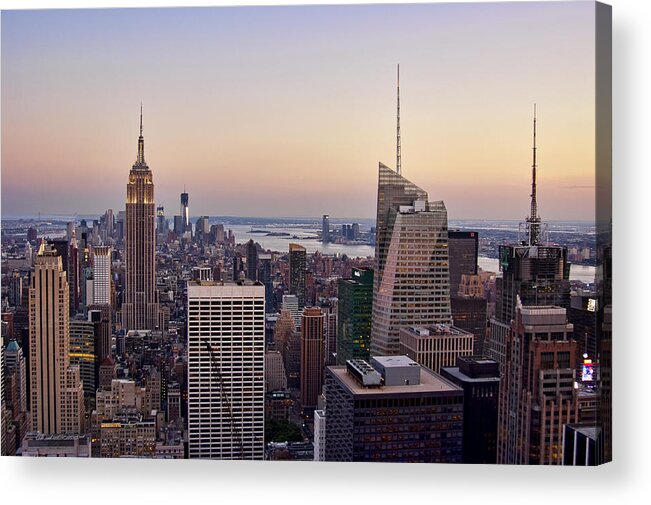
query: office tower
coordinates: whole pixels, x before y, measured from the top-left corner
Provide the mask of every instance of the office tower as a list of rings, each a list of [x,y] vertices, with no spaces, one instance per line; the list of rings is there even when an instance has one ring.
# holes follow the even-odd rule
[[[448,276],[447,215],[443,202],[428,202],[427,193],[381,163],[379,169],[377,220],[376,265],[374,278],[371,350],[371,355],[390,355],[399,353],[399,333],[403,326],[424,326],[438,323],[451,324]]]
[[[280,390],[285,390],[287,387],[287,377],[286,377],[282,354],[278,351],[266,351],[265,356],[265,373],[266,391],[268,392]]]
[[[295,295],[283,295],[282,300],[282,310],[288,310],[293,318],[296,328],[300,328],[301,324],[301,311],[299,310],[299,306],[298,297]]]
[[[242,256],[242,254],[237,251],[233,257],[232,278],[232,282],[236,282],[240,280],[241,276],[240,274],[244,275],[244,266]]]
[[[30,422],[28,408],[28,396],[27,386],[28,380],[26,359],[20,346],[15,339],[10,339],[5,348],[0,341],[3,348],[0,352],[4,356],[2,374],[2,455],[14,455],[20,446],[22,438],[29,430]],[[7,336],[3,334],[3,341],[6,341]]]
[[[36,228],[34,227],[29,227],[27,231],[27,241],[30,242],[34,243],[37,241],[38,237],[38,232]]]
[[[516,300],[519,298],[522,305],[557,305],[569,309],[570,301],[569,272],[570,266],[567,260],[567,248],[549,243],[544,239],[543,227],[537,208],[536,179],[536,118],[534,108],[533,133],[533,152],[531,202],[531,210],[525,224],[525,240],[518,244],[504,245],[499,247],[499,258],[502,275],[496,282],[496,314],[490,321],[490,336],[489,349],[491,357],[497,360],[502,367],[505,363],[507,351],[506,344],[512,321],[515,317]]]
[[[272,258],[271,254],[263,253],[258,255],[258,265],[257,280],[261,282],[265,287],[265,308],[267,313],[276,313],[276,305],[273,295],[272,263]]]
[[[97,246],[93,248],[94,261],[93,276],[93,305],[110,305],[111,299],[111,247],[107,246]]]
[[[155,216],[154,187],[152,173],[145,161],[141,109],[137,159],[130,172],[127,188],[125,253],[126,273],[125,299],[122,305],[122,326],[128,329],[156,329],[159,325],[159,308],[156,289],[155,262]]]
[[[210,235],[210,231],[209,216],[201,216],[196,220],[195,231],[195,238],[198,243],[207,243]]]
[[[69,291],[66,274],[63,269],[61,259],[52,247],[42,243],[36,258],[29,293],[30,410],[32,419],[32,429],[43,434],[77,434],[81,432],[83,417],[83,392],[79,368],[70,366],[69,307]]]
[[[251,238],[246,245],[246,251],[247,259],[246,274],[247,278],[253,281],[258,281],[258,253],[256,245],[254,241]]]
[[[173,221],[173,230],[175,234],[179,237],[183,236],[183,235],[185,231],[185,226],[183,222],[183,216],[177,215],[175,215]]]
[[[191,224],[189,218],[189,197],[188,193],[184,191],[180,196],[180,212],[182,224],[183,232],[187,231],[191,231]]]
[[[235,284],[199,283],[190,281],[187,288],[188,338],[188,449],[190,458],[231,459],[263,459],[264,454],[265,338],[264,288],[260,283],[242,282]]]
[[[462,388],[464,392],[463,411],[464,424],[463,429],[463,463],[488,464],[496,464],[497,422],[498,417],[499,375],[499,364],[494,360],[478,356],[468,356],[458,358],[457,367],[442,368],[441,375]]]
[[[334,297],[330,297],[320,302],[319,305],[324,314],[324,352],[325,364],[330,365],[336,364],[337,344],[337,339],[338,299]]]
[[[9,285],[8,300],[10,305],[14,307],[20,305],[23,297],[23,279],[22,275],[20,271],[12,271],[9,281]]]
[[[314,410],[314,461],[326,461],[325,455],[326,425],[326,416],[324,410]]]
[[[21,347],[15,339],[11,339],[6,346],[4,350],[5,384],[10,376],[15,376],[15,395],[7,394],[7,398],[11,400],[10,406],[14,415],[23,412],[27,412],[28,403],[27,394],[27,378],[26,361]]]
[[[477,274],[478,254],[478,233],[474,231],[448,230],[448,237],[449,263],[450,289],[450,293],[454,296],[458,291],[462,274],[473,275]]]
[[[98,358],[95,345],[95,330],[93,322],[85,319],[74,319],[70,321],[70,364],[78,367],[80,372],[80,377],[83,384],[84,398],[86,406],[93,406],[95,402],[95,396],[97,387],[96,372],[98,369]]]
[[[111,357],[112,353],[111,346],[111,308],[106,304],[101,306],[92,306],[88,308],[88,319],[93,325],[93,330],[95,346],[95,352],[97,356],[96,361],[96,366],[99,367],[103,360],[108,357]]]
[[[603,429],[599,426],[597,426],[593,423],[576,423],[565,425],[563,433],[563,466],[595,466],[606,462],[604,458]]]
[[[454,325],[461,329],[473,334],[474,338],[473,352],[477,355],[481,355],[489,352],[484,350],[485,344],[487,324],[487,300],[485,296],[483,283],[479,275],[474,275],[462,274],[457,293],[451,293],[451,308]]]
[[[306,261],[307,257],[305,248],[299,244],[289,243],[289,293],[297,296],[299,310],[305,306],[306,292]]]
[[[353,268],[350,279],[338,279],[338,318],[337,341],[337,364],[344,365],[348,360],[358,358],[368,360],[370,355],[371,337],[371,323],[373,292],[373,270]]]
[[[156,227],[157,234],[161,234],[167,231],[166,228],[166,222],[164,208],[163,206],[158,206],[156,209],[157,222]]]
[[[329,215],[325,214],[323,215],[322,224],[322,243],[326,244],[330,242],[330,230]]]
[[[325,460],[330,461],[417,462],[460,463],[462,459],[463,390],[438,374],[420,366],[405,356],[372,357],[370,364],[363,360],[349,360],[345,366],[327,366],[325,383],[326,413]]]
[[[302,317],[300,348],[300,399],[302,408],[305,413],[310,413],[317,407],[317,399],[321,392],[323,382],[324,362],[324,315],[321,309],[312,307],[304,309]]]
[[[456,327],[444,324],[436,324],[428,326],[402,328],[400,334],[400,354],[407,356],[416,362],[438,373],[444,368],[456,365],[458,357],[473,355],[473,346],[474,336]]]
[[[576,342],[572,339],[573,327],[567,320],[566,309],[555,306],[523,306],[518,302],[514,321],[506,343],[507,354],[500,385],[498,427],[497,464],[545,464],[560,465],[562,461],[563,425],[579,422],[579,406],[575,387],[576,375]]]

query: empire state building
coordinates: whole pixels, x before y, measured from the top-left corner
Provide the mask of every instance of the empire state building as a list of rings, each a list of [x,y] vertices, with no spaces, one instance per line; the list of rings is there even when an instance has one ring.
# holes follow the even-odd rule
[[[122,326],[129,330],[151,330],[160,328],[158,298],[156,288],[155,265],[155,216],[154,187],[152,173],[145,161],[142,121],[142,106],[141,109],[137,160],[131,169],[127,186],[125,251],[126,263],[126,291],[122,308]]]

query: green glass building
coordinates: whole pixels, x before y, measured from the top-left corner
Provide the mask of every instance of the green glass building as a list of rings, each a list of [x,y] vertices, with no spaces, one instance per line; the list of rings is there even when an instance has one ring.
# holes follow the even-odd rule
[[[352,268],[352,279],[340,279],[338,283],[338,318],[337,341],[337,363],[341,365],[345,364],[347,360],[358,358],[368,360],[370,352],[372,307],[373,297],[373,283],[374,273],[372,269],[362,269]]]

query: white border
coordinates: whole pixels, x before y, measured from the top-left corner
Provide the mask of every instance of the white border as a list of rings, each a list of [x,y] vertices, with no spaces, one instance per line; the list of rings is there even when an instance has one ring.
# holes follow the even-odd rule
[[[631,503],[639,497],[642,504],[651,496],[649,465],[649,391],[646,386],[649,351],[649,323],[645,319],[650,279],[648,238],[650,231],[647,225],[651,163],[651,112],[649,107],[651,44],[650,8],[648,0],[613,0],[614,147],[613,160],[615,334],[614,463],[599,468],[583,469],[527,467],[416,465],[273,463],[119,460],[40,460],[29,458],[0,458],[0,491],[4,503],[117,503],[122,502],[167,503],[318,503],[381,502],[470,503],[474,501],[490,504],[521,503]],[[25,8],[131,6],[179,6],[183,1],[65,1],[0,0],[0,8]],[[277,4],[299,4],[295,1],[256,0],[247,2],[193,0],[190,5]],[[305,3],[348,3],[334,0],[327,2],[313,0]]]

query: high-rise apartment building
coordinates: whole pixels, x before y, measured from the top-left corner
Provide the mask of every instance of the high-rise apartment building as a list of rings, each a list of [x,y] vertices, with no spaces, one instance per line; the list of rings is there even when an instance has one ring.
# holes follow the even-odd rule
[[[573,339],[573,325],[568,322],[565,308],[554,306],[523,306],[518,302],[513,324],[506,343],[507,353],[500,384],[497,449],[497,464],[545,464],[562,465],[562,450],[564,425],[579,422],[579,403],[577,397],[578,391],[575,387],[576,375],[576,343]]]
[[[306,250],[302,245],[291,243],[289,246],[289,293],[297,296],[299,309],[305,307],[306,289],[306,265],[307,257]]]
[[[324,352],[324,315],[321,309],[310,307],[304,310],[302,317],[300,348],[300,401],[304,412],[311,412],[316,408],[318,397],[321,393],[325,363]]]
[[[94,265],[93,263],[93,305],[110,305],[111,301],[111,247],[107,246],[97,246],[93,248]]]
[[[427,193],[380,162],[379,169],[377,220],[376,263],[374,279],[371,348],[371,355],[390,355],[399,353],[399,336],[401,328],[408,326],[424,326],[439,323],[452,324],[449,287],[447,228],[447,212],[443,202],[429,202]]]
[[[144,160],[144,140],[142,126],[142,109],[141,111],[137,159],[130,172],[127,186],[125,251],[126,275],[125,297],[122,307],[122,326],[130,330],[155,329],[160,326],[158,298],[156,288],[155,265],[155,213],[154,188],[152,172]]]
[[[77,434],[81,432],[83,420],[83,392],[79,368],[70,365],[69,289],[66,274],[63,268],[61,258],[52,247],[43,243],[36,257],[29,293],[30,410],[32,419],[32,429],[43,434]]]
[[[337,341],[337,364],[344,365],[348,360],[357,358],[366,360],[370,358],[372,305],[373,295],[373,270],[352,268],[351,279],[338,279],[338,318]]]
[[[265,362],[265,335],[264,286],[259,283],[244,282],[234,283],[189,282],[187,290],[188,338],[188,449],[190,458],[225,459],[263,459],[264,454]]]

